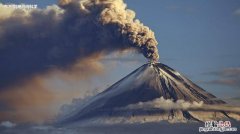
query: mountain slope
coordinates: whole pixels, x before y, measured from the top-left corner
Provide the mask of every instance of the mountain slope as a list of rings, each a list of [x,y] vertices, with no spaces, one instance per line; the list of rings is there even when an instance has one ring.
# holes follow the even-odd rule
[[[153,108],[133,110],[129,109],[122,109],[120,108],[135,104],[146,102],[150,102],[161,97],[167,100],[171,99],[174,103],[179,100],[183,100],[191,103],[196,102],[202,102],[205,104],[224,104],[225,102],[216,98],[215,96],[207,92],[192,82],[188,79],[169,67],[161,63],[149,63],[140,67],[107,89],[103,92],[95,96],[85,103],[85,104],[78,108],[60,121],[63,123],[73,122],[101,116],[116,117],[120,117],[129,116],[127,117],[136,116],[153,116],[162,117],[162,119],[167,120],[171,118],[191,119],[199,121],[199,119],[194,117],[190,111],[178,110],[167,110]],[[228,117],[228,115],[224,112],[219,112],[221,117],[225,116]],[[216,113],[210,113],[213,114],[216,116]]]

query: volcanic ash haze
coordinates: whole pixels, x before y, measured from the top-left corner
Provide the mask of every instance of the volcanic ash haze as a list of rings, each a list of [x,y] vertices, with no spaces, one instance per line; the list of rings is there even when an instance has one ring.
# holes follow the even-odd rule
[[[87,76],[97,75],[104,70],[100,66],[100,60],[103,56],[113,52],[127,50],[133,50],[143,54],[147,58],[153,61],[157,61],[159,57],[158,55],[157,44],[154,34],[148,27],[143,25],[140,21],[135,18],[135,12],[126,8],[126,4],[121,0],[60,0],[58,5],[49,6],[43,9],[35,9],[29,10],[9,8],[0,3],[0,93],[5,96],[0,99],[0,103],[8,106],[7,110],[12,109],[10,112],[14,114],[14,118],[17,117],[25,118],[17,113],[22,113],[29,116],[28,112],[23,111],[18,105],[24,105],[23,101],[17,101],[17,105],[12,101],[13,95],[19,92],[27,93],[30,89],[36,98],[37,102],[41,102],[43,100],[35,90],[46,91],[41,94],[50,94],[52,86],[45,88],[46,84],[38,85],[33,82],[37,77],[41,82],[50,76],[61,74],[61,72],[72,75],[64,76],[63,79],[67,77],[76,77],[76,74],[82,74],[77,76],[85,80]],[[28,101],[30,105],[29,109],[35,109],[38,105],[32,101]],[[48,107],[46,111],[52,114],[52,107],[44,101],[44,104]],[[61,100],[57,99],[54,94],[48,99],[55,100],[60,103]],[[23,100],[29,100],[28,94],[23,96]],[[39,88],[26,89],[25,87],[35,87]],[[42,120],[47,118],[39,115]],[[31,118],[36,117],[32,113]],[[5,114],[10,116],[9,111]],[[2,116],[0,114],[0,121]]]
[[[217,98],[213,95],[207,92],[180,74],[176,71],[165,65],[160,63],[148,63],[137,69],[101,93],[88,100],[83,104],[75,107],[73,111],[66,115],[59,121],[62,123],[70,123],[89,120],[97,121],[100,118],[106,122],[113,121],[120,122],[124,121],[129,122],[139,122],[167,120],[170,121],[178,121],[180,122],[190,120],[199,121],[232,118],[240,119],[240,115],[229,112],[229,107],[222,109],[225,102]],[[240,112],[239,108],[231,110],[235,112]]]
[[[135,15],[134,11],[127,9],[123,0],[60,0],[58,6],[51,6],[44,9],[36,9],[28,11],[17,9],[8,9],[2,5],[0,5],[0,10],[6,10],[10,11],[0,15],[0,24],[1,28],[0,33],[0,78],[0,88],[12,85],[19,80],[27,78],[37,74],[45,73],[54,69],[68,69],[74,64],[88,58],[94,58],[97,60],[104,55],[116,51],[120,51],[128,49],[136,50],[144,55],[148,60],[157,61],[159,57],[157,47],[157,42],[153,33],[148,27],[143,25],[139,20],[135,19]]]

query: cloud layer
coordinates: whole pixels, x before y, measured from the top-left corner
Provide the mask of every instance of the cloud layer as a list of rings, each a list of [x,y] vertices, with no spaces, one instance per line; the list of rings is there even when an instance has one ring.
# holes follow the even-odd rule
[[[234,15],[240,16],[240,9],[238,9],[234,11]]]
[[[218,77],[218,79],[214,80],[213,80],[207,83],[214,84],[216,84],[225,85],[240,89],[240,68],[238,67],[236,68],[229,68],[222,70],[214,72],[209,73],[210,75],[214,75]]]
[[[152,101],[147,102],[143,102],[135,104],[130,105],[125,108],[135,109],[150,108],[157,108],[165,110],[177,110],[200,111],[220,111],[218,112],[224,111],[229,112],[240,113],[240,107],[238,107],[227,105],[211,105],[205,104],[201,101],[202,102],[190,102],[182,100],[179,100],[175,102],[172,102],[174,101],[169,99],[165,99],[163,97],[156,99]]]

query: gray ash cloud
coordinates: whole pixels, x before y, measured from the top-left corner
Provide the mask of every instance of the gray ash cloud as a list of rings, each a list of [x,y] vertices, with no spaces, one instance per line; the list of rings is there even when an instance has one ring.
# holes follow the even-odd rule
[[[0,15],[0,89],[12,85],[20,80],[26,80],[35,75],[48,72],[55,68],[68,69],[75,63],[87,58],[96,58],[115,51],[120,51],[128,49],[134,49],[141,53],[150,60],[157,61],[159,57],[157,47],[157,42],[153,33],[148,27],[143,25],[139,20],[135,19],[135,15],[134,11],[127,9],[125,3],[121,0],[60,0],[58,6],[51,6],[45,9],[36,9],[29,11],[18,9],[10,9],[0,5],[0,10],[6,12]]]

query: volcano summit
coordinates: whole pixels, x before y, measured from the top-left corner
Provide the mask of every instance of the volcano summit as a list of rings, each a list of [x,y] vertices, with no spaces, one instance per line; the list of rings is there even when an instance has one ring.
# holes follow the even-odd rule
[[[189,120],[202,121],[212,119],[234,118],[240,115],[227,112],[219,108],[208,110],[210,106],[220,106],[225,105],[225,102],[217,98],[213,95],[207,92],[179,73],[166,65],[159,63],[147,63],[137,69],[101,93],[91,98],[85,103],[60,120],[61,123],[69,123],[81,121],[85,121],[90,119],[95,121],[98,120],[106,120],[126,122],[139,122],[167,120],[170,121],[180,121],[180,122]]]

